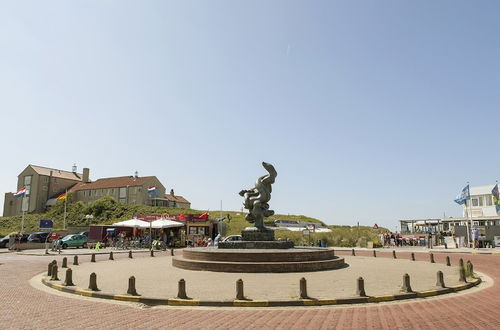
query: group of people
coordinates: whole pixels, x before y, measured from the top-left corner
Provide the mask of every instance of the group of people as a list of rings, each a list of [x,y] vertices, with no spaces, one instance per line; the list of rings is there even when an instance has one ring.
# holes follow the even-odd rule
[[[381,234],[380,239],[383,247],[392,247],[415,246],[426,246],[428,239],[424,237],[420,238],[412,237],[404,237],[398,233],[387,233]]]

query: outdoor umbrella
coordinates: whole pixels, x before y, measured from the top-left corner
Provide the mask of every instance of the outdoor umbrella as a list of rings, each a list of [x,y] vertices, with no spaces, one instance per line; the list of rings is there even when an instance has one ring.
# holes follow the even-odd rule
[[[161,218],[152,222],[151,226],[153,227],[151,228],[165,228],[180,227],[184,226],[184,224],[179,222],[165,219]]]
[[[127,220],[119,222],[112,224],[115,226],[129,227],[136,228],[149,228],[150,226],[148,222],[136,219],[129,219],[131,220]]]

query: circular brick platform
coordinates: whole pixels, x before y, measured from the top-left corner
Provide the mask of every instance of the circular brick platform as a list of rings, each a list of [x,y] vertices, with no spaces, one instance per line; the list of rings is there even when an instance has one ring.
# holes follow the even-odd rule
[[[191,249],[183,249],[183,256],[177,256],[172,259],[172,265],[179,268],[191,270],[222,272],[261,273],[268,272],[272,273],[293,272],[307,272],[342,268],[347,266],[343,258],[335,257],[333,249],[319,248],[297,248],[284,250],[278,249],[258,249],[244,250],[236,249],[196,248]]]

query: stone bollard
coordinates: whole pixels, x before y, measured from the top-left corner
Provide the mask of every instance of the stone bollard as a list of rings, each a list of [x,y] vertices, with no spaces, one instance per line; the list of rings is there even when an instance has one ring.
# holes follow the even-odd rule
[[[78,257],[76,254],[74,257],[73,265],[79,265],[78,261]]]
[[[300,279],[300,298],[303,299],[308,299],[307,290],[307,283],[305,278],[304,277]]]
[[[172,248],[171,247],[170,252],[171,256],[174,256],[174,249]]]
[[[150,256],[153,257],[154,257],[154,250],[150,250]]]
[[[62,261],[62,266],[60,267],[64,268],[68,268],[67,265],[67,257],[64,257]]]
[[[361,277],[360,276],[357,280],[357,288],[356,295],[363,297],[366,297],[366,294],[364,286],[364,279]]]
[[[434,256],[432,252],[429,254],[430,262],[431,263],[435,263]]]
[[[404,274],[403,278],[403,282],[402,291],[406,293],[409,293],[413,292],[412,288],[411,287],[410,280],[410,276],[408,274]]]
[[[394,249],[392,252],[393,259],[397,259],[396,252]]]
[[[459,268],[464,268],[464,262],[462,258],[460,258],[459,261]]]
[[[449,256],[446,256],[446,264],[447,266],[451,266],[451,261]]]
[[[51,276],[52,274],[52,267],[55,263],[55,260],[51,262],[48,265],[48,267],[47,276]]]
[[[466,277],[465,268],[464,267],[460,267],[459,270],[459,282],[463,282],[466,283],[467,281],[466,282]]]
[[[128,258],[133,258],[132,253],[132,252],[133,251],[129,250]]]
[[[473,264],[469,261],[471,260],[468,260],[466,266],[466,275],[472,277],[473,277],[474,273],[473,275]]]
[[[94,252],[91,256],[91,262],[95,263],[96,261]]]
[[[111,251],[109,256],[109,260],[114,260],[113,252]]]
[[[376,252],[376,250],[373,250],[373,257],[377,257]]]
[[[352,249],[352,256],[353,256],[357,255],[355,253],[355,251],[356,250]]]
[[[443,288],[445,288],[444,277],[443,273],[442,271],[438,271],[437,274],[437,279],[436,286]]]
[[[65,280],[63,284],[65,286],[74,286],[74,284],[72,280],[72,272],[71,268],[66,269]]]
[[[89,282],[89,286],[88,288],[93,291],[99,291],[98,287],[97,286],[96,275],[95,273],[91,273],[90,275]]]
[[[180,279],[178,283],[178,291],[177,298],[182,299],[188,299],[186,292],[185,280],[184,279]]]
[[[240,279],[236,281],[236,298],[237,300],[241,300],[245,299],[244,294],[244,286],[243,281],[244,280]]]
[[[411,256],[411,260],[413,261],[417,260],[415,259],[415,255],[412,251]]]
[[[57,281],[59,280],[58,275],[58,268],[57,264],[53,264],[51,274],[51,279],[49,280],[53,281]]]
[[[134,296],[138,296],[139,295],[136,290],[135,281],[135,277],[133,276],[132,275],[129,279],[128,283],[128,287],[127,294]]]

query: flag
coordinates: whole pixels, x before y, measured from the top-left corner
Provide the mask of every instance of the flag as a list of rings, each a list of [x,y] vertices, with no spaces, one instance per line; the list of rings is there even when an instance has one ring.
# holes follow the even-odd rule
[[[499,200],[499,195],[500,195],[499,191],[498,184],[496,184],[492,191],[493,198],[494,204],[495,205],[500,205]]]
[[[493,189],[492,192],[494,205],[495,205],[497,215],[500,215],[500,199],[499,197],[500,193],[498,188],[498,184],[496,184]]]
[[[58,200],[65,200],[67,197],[67,193],[63,193],[61,194],[55,198]]]
[[[28,188],[24,187],[17,191],[18,192],[13,193],[13,197],[15,198],[22,197],[26,194],[27,190],[27,189]]]
[[[209,213],[207,212],[204,213],[199,216],[198,215],[198,219],[207,219],[209,217]]]
[[[155,197],[156,195],[156,186],[149,186],[147,190],[147,192],[150,196],[151,197]]]
[[[458,195],[457,196],[454,201],[458,204],[461,205],[467,202],[465,201],[470,199],[470,194],[469,185],[467,185],[467,186],[463,188],[461,193]]]

